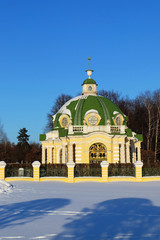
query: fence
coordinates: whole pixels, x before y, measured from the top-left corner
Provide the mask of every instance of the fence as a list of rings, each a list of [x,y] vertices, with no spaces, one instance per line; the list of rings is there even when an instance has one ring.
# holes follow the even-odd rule
[[[92,176],[96,177],[98,177],[96,176],[101,177],[101,168],[100,164],[96,164],[92,163],[94,164],[76,164],[74,170],[74,177],[85,177],[83,176],[87,177],[86,176],[90,177]]]
[[[40,166],[40,177],[51,176],[67,177],[68,175],[67,165],[65,164],[44,164]]]
[[[6,165],[6,163],[0,160],[0,180],[11,181],[19,180],[30,181],[44,181],[48,180],[53,181],[73,182],[92,181],[104,182],[125,181],[139,182],[152,181],[160,181],[160,164],[153,166],[144,166],[143,168],[143,163],[139,161],[133,164],[110,164],[106,161],[104,161],[99,164],[76,164],[73,162],[69,162],[65,165],[66,164],[45,165],[41,165],[38,161],[33,162],[32,165],[9,165],[11,164]]]
[[[26,177],[33,177],[33,168],[31,164],[7,164],[5,168],[5,177],[18,177],[16,176],[23,177],[21,176]]]

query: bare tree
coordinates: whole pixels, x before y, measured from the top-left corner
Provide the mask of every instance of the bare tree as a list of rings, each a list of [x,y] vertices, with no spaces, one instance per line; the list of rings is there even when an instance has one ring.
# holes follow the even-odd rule
[[[153,95],[150,91],[146,91],[145,93],[141,95],[141,98],[142,102],[144,105],[147,111],[147,120],[146,118],[147,122],[148,130],[146,134],[147,142],[147,150],[151,150],[152,143],[153,137],[153,127],[154,123],[153,106],[154,106],[153,101]]]
[[[45,130],[46,131],[50,131],[53,127],[52,116],[57,113],[60,108],[69,100],[73,97],[70,95],[60,94],[62,95],[58,96],[53,105],[50,111],[47,115],[47,121],[48,119],[47,124]]]
[[[120,100],[120,94],[117,92],[112,91],[114,90],[109,91],[103,90],[99,90],[98,92],[98,96],[99,95],[103,96],[107,98],[113,102],[114,102],[117,106]]]
[[[157,112],[156,116],[156,120],[155,135],[155,150],[154,148],[155,154],[155,163],[157,160],[157,156],[160,151],[158,144],[158,140],[160,132],[159,131],[160,114],[160,89],[158,89],[158,90],[154,92],[154,104],[155,102]]]
[[[0,121],[0,143],[5,142],[7,142],[8,141],[7,136],[3,129],[3,126]]]

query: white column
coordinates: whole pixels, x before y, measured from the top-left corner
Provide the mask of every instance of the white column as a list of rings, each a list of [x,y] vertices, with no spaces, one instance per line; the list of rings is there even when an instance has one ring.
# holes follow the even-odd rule
[[[42,164],[45,164],[45,149],[42,145]]]
[[[135,148],[133,144],[131,146],[131,152],[132,160],[131,158],[132,163],[136,162],[135,155]]]
[[[62,146],[62,163],[66,163],[66,155],[65,151],[66,149],[66,145],[64,143]]]
[[[49,162],[51,165],[52,161],[52,147],[49,147]]]
[[[139,161],[141,161],[141,149],[139,145],[137,148],[138,160]]]
[[[120,160],[121,158],[121,163],[125,163],[125,154],[124,143],[121,143],[121,151],[120,155],[121,153],[121,157]]]
[[[69,144],[69,161],[67,162],[73,162],[73,146],[70,142]]]
[[[128,141],[126,144],[126,162],[129,163],[130,163],[130,146]]]

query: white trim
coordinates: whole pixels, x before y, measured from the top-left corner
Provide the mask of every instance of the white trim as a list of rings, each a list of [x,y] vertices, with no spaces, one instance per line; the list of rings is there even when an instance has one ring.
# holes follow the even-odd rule
[[[93,109],[91,109],[86,112],[84,117],[86,117],[86,115],[88,115],[90,113],[94,113],[99,114],[97,110]]]
[[[119,112],[115,111],[114,110],[113,115],[117,114],[121,114]]]

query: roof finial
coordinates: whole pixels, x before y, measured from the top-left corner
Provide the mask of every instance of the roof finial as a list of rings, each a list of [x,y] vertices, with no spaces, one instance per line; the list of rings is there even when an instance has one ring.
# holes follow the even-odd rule
[[[91,57],[88,57],[89,65],[89,69],[85,71],[87,72],[87,74],[89,77],[90,80],[90,76],[92,75],[93,70],[90,69],[90,64]]]
[[[89,65],[89,71],[90,69],[90,63],[91,57],[88,57]]]

